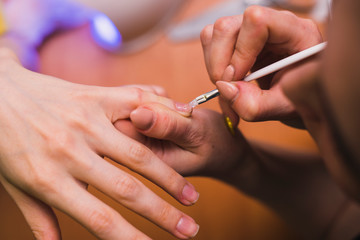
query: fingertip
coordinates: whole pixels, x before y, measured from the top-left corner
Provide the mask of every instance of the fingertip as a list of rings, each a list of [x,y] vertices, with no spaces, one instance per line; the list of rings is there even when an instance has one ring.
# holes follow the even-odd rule
[[[200,39],[203,46],[204,47],[208,46],[211,42],[211,38],[212,39],[214,25],[212,24],[205,26],[201,32],[200,35]]]
[[[237,113],[235,111],[224,99],[220,98],[220,99],[219,103],[222,110],[223,114],[224,115],[226,124],[231,123],[231,124],[234,130],[238,125],[239,121],[239,117]],[[229,128],[230,132],[232,131]],[[226,119],[227,118],[229,119]]]
[[[152,87],[155,93],[160,96],[164,97],[168,97],[168,95],[166,91],[163,87],[155,85],[152,85]]]
[[[222,97],[229,102],[234,102],[239,92],[239,89],[232,83],[227,82],[223,81],[220,81],[216,82],[217,89],[219,90],[220,94],[221,98]]]
[[[175,102],[174,105],[176,110],[182,115],[186,117],[190,117],[192,113],[193,109],[193,107],[189,105],[191,104],[185,103]]]
[[[184,215],[179,221],[176,227],[176,230],[183,235],[182,239],[185,239],[194,238],[197,234],[199,230],[199,226],[191,217]]]
[[[193,185],[189,183],[187,183],[183,188],[181,195],[181,198],[180,198],[183,204],[188,205],[192,205],[196,203],[198,201],[199,197],[199,193],[198,193]]]
[[[146,130],[150,129],[153,124],[154,120],[154,114],[152,110],[146,108],[140,107],[131,112],[130,117],[131,120],[133,124],[137,129],[142,130]]]
[[[229,82],[234,80],[235,73],[235,69],[233,65],[230,64],[225,70],[222,78],[222,81],[226,81]]]

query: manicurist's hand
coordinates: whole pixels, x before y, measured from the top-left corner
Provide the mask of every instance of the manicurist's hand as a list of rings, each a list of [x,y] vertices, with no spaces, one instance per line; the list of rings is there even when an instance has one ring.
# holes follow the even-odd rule
[[[196,202],[198,194],[191,184],[161,160],[148,148],[118,131],[113,124],[121,119],[128,119],[131,112],[141,104],[156,101],[174,109],[174,102],[157,95],[157,88],[147,87],[148,92],[136,87],[125,87],[109,88],[79,85],[29,71],[23,68],[10,50],[0,49],[0,60],[0,180],[21,210],[37,239],[60,239],[60,230],[52,206],[72,217],[100,239],[150,239],[125,220],[120,214],[91,194],[86,189],[87,185],[91,185],[128,208],[143,216],[181,239],[188,239],[196,234],[198,227],[194,220],[157,196],[134,177],[116,167],[102,158],[107,157],[156,183],[180,202],[188,206]]]
[[[221,94],[221,105],[224,112],[236,125],[238,121],[238,116],[248,121],[256,121],[274,119],[286,120],[297,116],[294,107],[284,95],[278,83],[282,81],[285,72],[291,71],[297,66],[293,66],[266,77],[259,79],[257,84],[241,81],[249,71],[257,70],[285,57],[296,53],[322,42],[322,37],[314,21],[300,18],[287,11],[280,11],[258,6],[252,6],[247,9],[243,15],[220,18],[214,25],[207,26],[202,32],[201,36],[206,66],[211,80],[215,83]],[[236,81],[236,83],[229,83],[229,81]]]

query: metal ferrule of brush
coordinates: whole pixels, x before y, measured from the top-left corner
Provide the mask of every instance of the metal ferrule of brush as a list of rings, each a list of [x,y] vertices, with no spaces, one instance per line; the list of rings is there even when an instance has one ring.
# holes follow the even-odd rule
[[[213,98],[217,97],[219,95],[219,91],[216,89],[214,90],[213,90],[197,97],[196,100],[198,104],[201,104],[208,101]]]

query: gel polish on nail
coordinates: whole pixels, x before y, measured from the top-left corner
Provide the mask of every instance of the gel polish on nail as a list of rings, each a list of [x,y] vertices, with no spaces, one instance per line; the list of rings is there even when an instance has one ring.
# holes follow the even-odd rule
[[[232,83],[227,82],[223,81],[219,81],[215,83],[219,91],[221,96],[227,100],[230,101],[234,100],[234,99],[237,95],[239,91],[239,89]]]
[[[225,117],[225,123],[228,129],[232,136],[235,136],[235,133],[234,126],[230,118],[226,116]]]
[[[222,79],[222,81],[226,81],[228,82],[233,81],[233,80],[235,73],[235,68],[231,65],[230,65],[225,69]]]
[[[188,103],[185,103],[175,102],[175,106],[176,110],[177,110],[182,113],[185,113],[186,115],[191,114],[191,113],[193,109]]]

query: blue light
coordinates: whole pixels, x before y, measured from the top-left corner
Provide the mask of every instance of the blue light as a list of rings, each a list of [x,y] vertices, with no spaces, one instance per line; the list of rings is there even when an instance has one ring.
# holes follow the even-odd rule
[[[91,29],[92,35],[95,41],[102,47],[108,50],[113,51],[119,48],[122,42],[122,38],[120,33],[113,22],[112,23],[111,19],[104,14],[100,13],[98,13],[93,17],[91,25]]]

